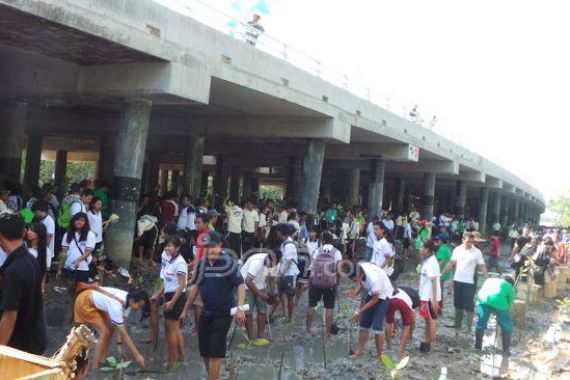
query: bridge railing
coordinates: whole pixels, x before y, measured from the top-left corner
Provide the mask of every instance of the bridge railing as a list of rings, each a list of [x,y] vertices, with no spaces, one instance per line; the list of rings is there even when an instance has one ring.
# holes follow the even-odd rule
[[[379,106],[416,124],[451,140],[472,152],[476,149],[471,141],[463,139],[451,129],[447,129],[437,121],[432,120],[434,115],[427,116],[421,112],[421,105],[418,105],[419,111],[416,116],[410,116],[415,104],[386,94],[381,94],[370,87],[352,79],[349,76],[304,52],[272,36],[268,33],[260,33],[256,41],[255,47],[278,58],[286,61],[305,71],[317,76],[328,82],[346,90],[361,98]],[[247,43],[246,32],[250,30],[259,33],[245,22],[201,0],[154,0],[217,30]],[[498,163],[499,154],[492,154],[490,158]]]

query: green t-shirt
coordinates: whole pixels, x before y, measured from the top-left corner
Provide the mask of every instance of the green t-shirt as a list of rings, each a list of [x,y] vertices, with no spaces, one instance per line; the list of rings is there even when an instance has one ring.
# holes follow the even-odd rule
[[[450,260],[452,255],[451,248],[446,244],[442,244],[439,248],[436,254],[436,259],[443,262],[440,265],[440,271],[442,271],[446,267]],[[450,271],[441,277],[441,280],[445,281],[449,280],[449,279],[451,275],[451,271]]]
[[[335,219],[337,218],[338,212],[336,209],[330,208],[326,210],[325,215],[325,220],[330,224],[334,223]]]
[[[214,227],[211,223],[208,223],[207,226],[209,230],[210,228],[210,231],[216,232],[216,231]]]
[[[477,295],[477,302],[491,307],[497,310],[509,310],[514,302],[515,295],[514,288],[512,285],[503,279],[499,278],[488,278],[483,284]]]

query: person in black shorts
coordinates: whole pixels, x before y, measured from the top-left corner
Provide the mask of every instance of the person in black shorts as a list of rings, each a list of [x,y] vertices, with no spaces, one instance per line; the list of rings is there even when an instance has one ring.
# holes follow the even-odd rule
[[[232,321],[231,310],[236,306],[235,295],[237,288],[237,296],[236,321],[239,325],[243,325],[246,319],[244,311],[245,291],[244,280],[238,268],[238,261],[222,250],[222,236],[215,232],[210,232],[203,238],[204,252],[204,257],[198,262],[197,267],[192,279],[188,300],[179,319],[184,319],[199,293],[203,302],[203,306],[198,328],[199,334],[199,350],[210,380],[218,380],[221,370],[222,360],[226,355],[226,338]]]

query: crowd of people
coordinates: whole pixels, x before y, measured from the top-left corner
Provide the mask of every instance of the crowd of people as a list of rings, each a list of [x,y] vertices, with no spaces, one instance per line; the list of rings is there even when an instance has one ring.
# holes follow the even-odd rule
[[[210,379],[218,379],[226,353],[226,339],[234,317],[237,324],[245,326],[249,340],[260,345],[271,344],[271,336],[267,334],[267,324],[276,323],[278,313],[283,315],[282,323],[290,323],[307,292],[306,334],[311,336],[316,307],[322,300],[325,311],[325,339],[337,333],[334,312],[343,278],[349,278],[355,285],[346,294],[361,301],[351,320],[360,326],[358,345],[353,357],[363,357],[370,330],[374,336],[377,356],[382,354],[385,343],[390,346],[394,337],[395,317],[398,313],[403,325],[398,351],[401,358],[405,355],[416,324],[416,314],[426,322],[425,334],[420,350],[426,353],[435,349],[437,321],[442,312],[445,289],[453,289],[454,320],[448,327],[471,333],[476,314],[475,347],[480,350],[489,315],[495,313],[503,333],[503,349],[508,355],[513,324],[510,312],[518,282],[527,280],[528,272],[521,269],[531,266],[534,282],[544,284],[544,274],[550,266],[567,263],[568,231],[553,229],[532,230],[532,226],[517,221],[507,228],[494,221],[488,231],[479,231],[478,220],[446,213],[425,220],[412,206],[409,212],[388,210],[369,218],[362,207],[345,209],[335,202],[325,203],[314,216],[286,202],[279,204],[272,200],[222,200],[218,211],[210,200],[169,193],[161,197],[149,195],[142,197],[137,213],[131,269],[113,267],[112,254],[105,249],[105,231],[114,220],[109,208],[106,183],[71,183],[67,195],[60,200],[56,186],[47,185],[25,201],[17,186],[0,190],[0,343],[36,354],[43,353],[47,345],[43,315],[43,300],[53,292],[69,294],[74,322],[86,324],[97,332],[98,340],[90,367],[98,369],[107,356],[116,329],[117,350],[123,355],[122,345],[126,345],[138,366],[145,367],[145,359],[128,333],[125,322],[131,311],[140,310],[145,317],[162,308],[168,358],[166,365],[170,370],[186,358],[182,322],[192,318],[201,356]],[[160,281],[160,287],[146,290],[133,285],[131,280],[121,289],[102,285],[100,275],[116,270],[128,280],[131,271],[154,270]],[[418,263],[419,281],[416,288],[400,285],[398,279],[407,264]],[[512,254],[501,261],[501,241],[510,238]],[[477,285],[480,274],[486,278],[478,292]],[[487,236],[484,254],[478,246]]]

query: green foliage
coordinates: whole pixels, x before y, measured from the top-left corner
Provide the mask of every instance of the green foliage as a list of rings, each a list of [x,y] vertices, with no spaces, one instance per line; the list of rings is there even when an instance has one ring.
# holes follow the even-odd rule
[[[570,226],[570,196],[561,196],[550,201],[548,205],[548,209],[555,212],[560,215],[556,221],[556,225],[564,227]]]
[[[259,196],[261,199],[265,199],[282,200],[284,196],[284,189],[281,187],[269,185],[261,185],[260,188],[259,192]]]
[[[409,356],[404,357],[401,361],[396,364],[391,358],[384,354],[380,357],[382,362],[386,368],[390,373],[390,378],[393,380],[397,380],[399,377],[400,371],[404,368],[405,368],[409,361]]]
[[[106,366],[101,368],[100,369],[101,372],[120,372],[122,375],[122,371],[130,366],[132,362],[130,361],[122,361],[124,360],[118,361],[115,357],[111,356],[106,358]]]
[[[556,300],[557,306],[560,312],[563,313],[570,313],[570,298],[565,297],[563,300]]]

